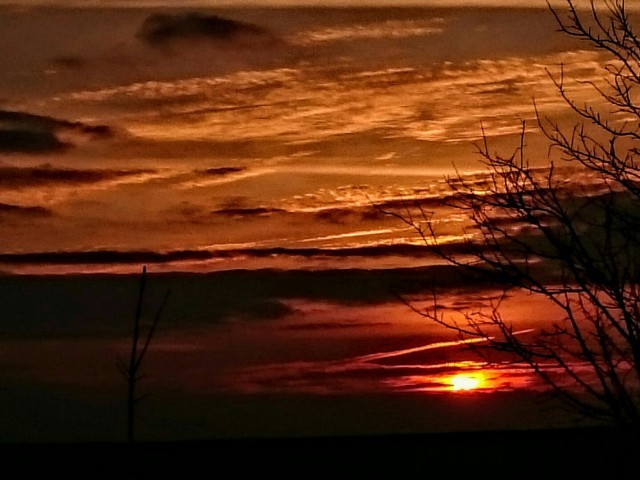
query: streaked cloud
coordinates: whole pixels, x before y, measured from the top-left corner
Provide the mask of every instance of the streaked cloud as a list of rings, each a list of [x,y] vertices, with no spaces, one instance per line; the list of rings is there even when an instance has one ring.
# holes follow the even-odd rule
[[[419,20],[392,20],[362,24],[317,29],[299,33],[286,39],[292,43],[308,46],[329,42],[393,38],[403,38],[417,36],[433,35],[442,33],[445,27],[444,19],[439,18]]]
[[[235,167],[213,167],[202,170],[195,170],[189,174],[176,176],[172,185],[174,189],[187,191],[195,189],[208,188],[228,184],[274,172],[272,168],[259,167],[257,168]],[[231,208],[236,208],[233,204]]]
[[[172,82],[144,82],[103,90],[79,92],[58,101],[95,102],[110,108],[121,108],[137,105],[148,113],[137,118],[123,118],[125,128],[136,136],[159,141],[206,139],[213,141],[275,141],[292,145],[319,145],[334,138],[378,132],[382,139],[411,139],[419,142],[464,143],[478,140],[482,134],[481,125],[489,137],[517,134],[522,120],[535,120],[534,99],[541,115],[557,115],[565,107],[546,71],[563,64],[566,78],[578,77],[584,80],[597,80],[603,61],[599,52],[573,51],[534,57],[518,57],[472,60],[459,64],[448,62],[425,67],[388,68],[379,70],[349,71],[346,65],[329,68],[311,65],[302,67],[238,72],[224,76],[194,78]],[[570,85],[572,95],[578,100],[594,94],[588,84]]]

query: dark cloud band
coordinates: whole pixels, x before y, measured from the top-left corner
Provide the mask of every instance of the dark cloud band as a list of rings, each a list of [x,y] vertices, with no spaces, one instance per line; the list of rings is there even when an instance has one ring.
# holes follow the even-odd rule
[[[329,257],[333,258],[362,257],[372,258],[387,256],[400,256],[423,257],[429,254],[430,250],[427,246],[403,244],[333,249],[311,248],[290,248],[280,247],[260,249],[256,248],[220,250],[178,250],[166,252],[142,251],[123,251],[109,250],[65,252],[5,253],[0,255],[0,262],[12,264],[122,264],[163,263],[186,261],[204,261],[214,259],[227,258],[231,259],[240,257],[263,258],[282,256],[312,258]],[[461,246],[454,251],[463,253],[467,247]],[[450,247],[451,252],[457,247]]]
[[[60,133],[68,132],[91,139],[110,138],[113,134],[113,130],[107,125],[90,125],[80,122],[75,122],[23,112],[0,110],[0,152],[7,153],[29,153],[34,154],[51,153],[61,151],[72,146],[71,142],[60,140]]]
[[[154,14],[146,19],[137,33],[137,37],[145,43],[151,46],[158,47],[166,46],[177,41],[185,41],[202,40],[232,44],[260,41],[275,42],[276,38],[265,29],[257,25],[229,19],[215,15],[194,12],[190,13],[173,15],[167,14]]]
[[[153,170],[138,169],[128,170],[98,169],[71,169],[55,168],[48,165],[44,165],[39,167],[0,167],[0,188],[9,189],[16,189],[52,185],[75,185],[96,183],[148,173],[153,173]]]
[[[13,217],[38,218],[52,217],[53,213],[50,209],[38,206],[21,206],[3,203],[0,203],[0,218],[8,216]]]

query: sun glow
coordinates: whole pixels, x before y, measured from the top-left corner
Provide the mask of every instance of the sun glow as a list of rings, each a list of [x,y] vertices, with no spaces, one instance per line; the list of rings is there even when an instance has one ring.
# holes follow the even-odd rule
[[[450,378],[451,389],[454,391],[466,391],[475,390],[481,387],[484,380],[482,374],[478,373],[471,374],[459,374],[454,376]]]

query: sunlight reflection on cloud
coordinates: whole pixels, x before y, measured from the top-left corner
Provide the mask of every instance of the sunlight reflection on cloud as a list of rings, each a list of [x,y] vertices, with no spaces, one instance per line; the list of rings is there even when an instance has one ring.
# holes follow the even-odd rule
[[[489,363],[475,360],[454,360],[443,363],[436,362],[401,360],[405,356],[421,351],[458,348],[465,342],[454,341],[429,344],[417,348],[366,355],[341,361],[321,362],[295,362],[247,368],[234,374],[235,378],[227,388],[240,390],[246,393],[263,393],[274,391],[297,393],[314,391],[326,394],[335,394],[343,391],[356,392],[405,392],[444,393],[469,390],[484,392],[509,391],[522,389],[544,391],[544,387],[525,364],[514,362]],[[455,379],[461,377],[477,379],[472,388],[468,383],[461,389]],[[378,363],[381,359],[398,358],[392,363]]]
[[[121,102],[123,109],[135,105],[157,109],[162,106],[161,113],[123,120],[126,128],[135,135],[159,140],[204,138],[230,140],[269,139],[296,144],[316,142],[328,137],[372,130],[385,126],[388,138],[401,137],[434,142],[465,142],[479,139],[481,122],[488,136],[514,134],[520,129],[519,119],[534,119],[533,96],[541,115],[560,110],[563,105],[545,69],[564,63],[567,78],[579,73],[591,80],[600,64],[598,52],[575,51],[534,58],[516,57],[499,60],[473,60],[460,65],[448,63],[429,69],[395,69],[341,74],[337,80],[331,72],[318,67],[239,72],[229,76],[187,79],[174,82],[147,82],[100,91],[74,93],[68,100],[79,102],[98,102],[114,106]],[[575,84],[571,93],[578,98],[591,93],[589,85]]]
[[[314,30],[297,34],[286,39],[294,44],[309,45],[314,45],[319,43],[360,39],[400,38],[416,36],[432,35],[442,33],[445,27],[444,19],[439,18],[424,20],[412,20],[404,21],[392,20],[381,22],[357,25],[352,25],[340,28],[329,28]]]

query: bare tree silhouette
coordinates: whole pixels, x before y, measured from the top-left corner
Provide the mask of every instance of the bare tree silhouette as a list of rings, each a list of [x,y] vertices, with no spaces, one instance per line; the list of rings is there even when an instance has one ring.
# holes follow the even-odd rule
[[[417,312],[465,336],[485,339],[490,351],[506,352],[529,365],[563,401],[584,415],[622,425],[640,427],[640,163],[640,39],[635,33],[624,0],[605,1],[586,10],[578,9],[571,0],[567,0],[566,10],[549,7],[561,31],[582,41],[608,58],[602,73],[603,85],[589,84],[594,93],[591,103],[582,104],[572,99],[562,72],[552,78],[559,93],[578,120],[568,127],[538,114],[538,125],[560,158],[545,168],[532,168],[526,155],[526,126],[523,122],[519,146],[507,156],[492,152],[486,136],[477,149],[488,172],[481,182],[459,174],[447,180],[454,193],[445,203],[468,216],[472,223],[462,252],[451,249],[438,235],[434,215],[417,206],[420,215],[394,214],[410,225],[433,251],[468,274],[502,285],[505,290],[515,288],[545,297],[563,313],[543,329],[528,335],[516,335],[512,322],[501,313],[501,300],[494,302],[488,310],[463,313],[463,319],[443,310],[434,299],[433,305]],[[559,168],[559,163],[589,174],[597,188],[577,188]]]
[[[140,277],[139,286],[139,291],[137,300],[132,338],[131,349],[128,362],[118,361],[117,366],[127,382],[127,438],[128,442],[134,442],[135,438],[135,413],[137,404],[149,395],[136,396],[136,389],[137,383],[144,377],[139,372],[147,351],[162,315],[165,306],[170,296],[171,290],[167,290],[155,314],[147,332],[143,343],[140,344],[143,303],[146,286],[146,266],[144,266]]]

